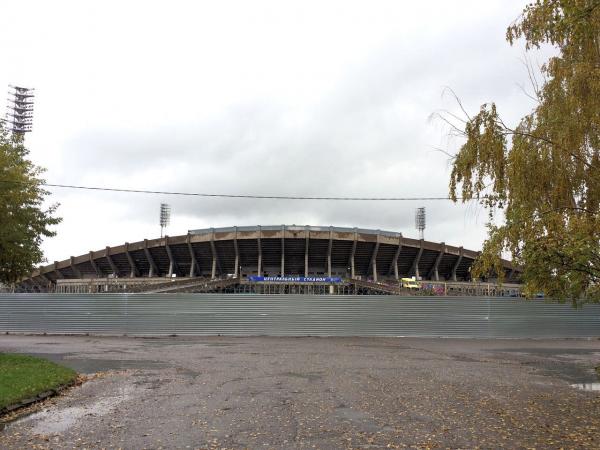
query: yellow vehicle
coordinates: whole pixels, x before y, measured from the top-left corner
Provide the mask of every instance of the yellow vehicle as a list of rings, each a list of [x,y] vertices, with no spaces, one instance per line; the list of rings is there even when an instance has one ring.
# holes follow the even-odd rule
[[[413,278],[402,278],[401,281],[401,287],[409,289],[420,289],[420,284],[416,281],[415,277],[411,277]]]

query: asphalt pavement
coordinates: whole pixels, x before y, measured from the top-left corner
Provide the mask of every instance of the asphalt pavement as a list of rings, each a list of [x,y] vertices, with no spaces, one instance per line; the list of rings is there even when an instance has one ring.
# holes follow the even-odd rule
[[[143,338],[64,336],[20,336],[4,335],[0,337],[0,351],[34,354],[62,363],[88,375],[88,381],[22,414],[18,419],[0,424],[0,448],[317,448],[600,448],[600,394],[595,367],[600,365],[600,340],[481,340],[398,338],[296,338],[262,337]]]

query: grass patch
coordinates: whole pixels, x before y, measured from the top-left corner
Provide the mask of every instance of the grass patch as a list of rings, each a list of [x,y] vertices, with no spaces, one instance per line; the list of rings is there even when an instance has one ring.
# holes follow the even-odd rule
[[[6,407],[35,396],[41,393],[73,382],[77,378],[77,374],[74,370],[59,365],[44,359],[25,355],[0,353],[0,410]]]
[[[595,367],[595,370],[598,377],[600,380],[600,366],[596,366],[598,367]]]

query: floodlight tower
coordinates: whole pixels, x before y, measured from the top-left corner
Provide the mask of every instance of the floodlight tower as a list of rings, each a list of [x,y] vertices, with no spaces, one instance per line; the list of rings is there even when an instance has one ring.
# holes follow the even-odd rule
[[[32,131],[34,88],[26,88],[17,86],[9,85],[7,112],[6,114],[7,118],[6,122],[8,123],[13,134],[22,136],[26,133]]]
[[[419,233],[419,239],[424,239],[424,230],[426,226],[426,216],[425,207],[420,207],[416,209],[415,214],[415,226]]]
[[[170,222],[171,206],[165,203],[161,203],[160,208],[160,216],[161,236],[162,239],[163,235],[163,231],[169,224]]]

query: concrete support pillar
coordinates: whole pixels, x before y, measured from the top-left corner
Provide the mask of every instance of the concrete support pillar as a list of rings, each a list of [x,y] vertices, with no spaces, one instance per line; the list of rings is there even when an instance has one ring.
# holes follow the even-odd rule
[[[351,271],[351,278],[355,278],[356,277],[355,270],[355,254],[357,245],[358,233],[356,229],[355,227],[353,243],[349,260],[349,264]]]
[[[235,233],[233,242],[234,244],[235,257],[234,264],[234,277],[236,278],[240,276],[241,276],[239,269],[239,263],[240,259],[239,256],[239,252],[237,238],[237,225],[235,228]]]
[[[74,261],[74,257],[72,255],[70,258],[70,262],[71,268],[75,276],[80,279],[83,278],[81,273],[77,268]]]
[[[436,258],[435,262],[430,271],[428,275],[428,278],[437,281],[439,281],[439,265],[446,251],[446,247],[445,243],[442,242],[440,245],[440,249],[437,257]]]
[[[41,281],[34,278],[30,278],[32,279],[24,281],[24,284],[26,284],[27,292],[41,292],[44,287],[42,282]]]
[[[186,240],[190,257],[190,269],[189,276],[190,278],[195,276],[196,274],[200,275],[200,267],[199,265],[191,243],[191,236],[188,232],[187,238]]]
[[[210,245],[212,254],[212,258],[211,279],[215,279],[217,275],[217,268],[219,268],[219,274],[221,274],[221,271],[219,265],[218,256],[216,251],[216,247],[214,241],[214,237],[215,233],[213,228],[212,230]]]
[[[263,275],[262,266],[262,241],[261,243],[262,232],[261,228],[259,225],[258,237],[257,241],[258,253],[257,269],[257,273],[258,277]]]
[[[457,281],[457,278],[456,273],[459,266],[462,260],[463,256],[463,247],[459,247],[459,256],[452,268],[452,273],[451,275],[452,281]]]
[[[147,259],[148,265],[149,263],[149,272],[148,276],[150,277],[159,276],[159,272],[157,267],[151,254],[148,247],[148,243],[147,239],[144,239],[144,253]]]
[[[327,276],[330,277],[332,276],[332,227],[330,227],[329,236],[328,248],[327,259]]]
[[[55,261],[53,267],[54,272],[56,275],[57,279],[64,279],[64,275],[59,271],[58,267],[58,263],[59,262]]]
[[[374,260],[372,266],[372,274],[374,282],[376,282],[378,281],[377,268],[376,260]]]
[[[191,260],[190,266],[190,270],[188,276],[191,278],[195,277],[196,271],[197,270],[196,266],[196,262],[194,257],[192,257]]]
[[[118,270],[111,256],[111,250],[109,246],[108,245],[105,249],[105,255],[104,255],[108,262],[111,268],[113,276],[118,276]]]
[[[420,241],[420,246],[416,256],[413,262],[409,275],[414,275],[418,280],[420,277],[419,269],[418,265],[423,252],[423,245],[424,243],[422,239]]]
[[[281,263],[280,272],[282,277],[285,276],[285,225],[282,225],[281,249]]]
[[[93,256],[93,252],[91,250],[89,253],[89,261],[95,273],[97,278],[102,278],[102,273],[95,261]]]
[[[396,280],[399,280],[398,261],[398,259],[402,250],[403,240],[401,233],[398,240],[398,246],[395,253],[389,268],[388,271],[388,275],[389,275],[393,272]]]
[[[371,263],[372,273],[373,279],[376,283],[378,281],[377,270],[377,264],[376,259],[378,251],[379,246],[379,242],[377,242],[372,256]]]
[[[169,265],[168,276],[170,277],[174,274],[172,273],[178,272],[178,268],[177,264],[176,259],[175,259],[169,244],[169,237],[165,235],[165,248],[168,255],[169,261]]]
[[[43,281],[42,285],[43,284],[46,290],[50,290],[51,284],[52,286],[52,281],[44,274],[40,273],[39,278],[41,278]]]
[[[137,267],[129,251],[129,243],[125,243],[125,253],[128,260],[128,262],[130,266],[130,278],[132,278],[136,277],[140,275]]]
[[[367,272],[368,273],[372,271],[372,276],[374,281],[377,282],[378,278],[377,275],[376,260],[380,243],[380,232],[378,231],[377,237],[377,241],[376,243],[372,254]]]
[[[305,277],[309,277],[309,254],[310,236],[310,232],[309,227],[306,227],[306,231],[305,252],[305,256],[304,254],[305,259],[304,263],[305,273]]]

